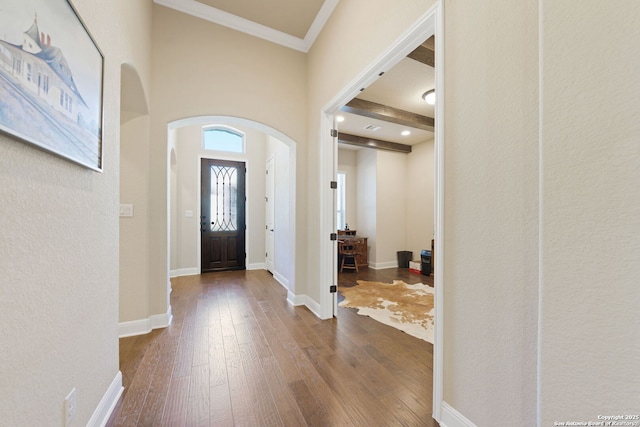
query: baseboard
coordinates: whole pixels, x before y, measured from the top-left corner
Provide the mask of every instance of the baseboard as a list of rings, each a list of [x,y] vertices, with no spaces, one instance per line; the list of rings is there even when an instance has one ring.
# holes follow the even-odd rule
[[[273,275],[274,279],[287,289],[289,289],[289,283],[288,279],[287,279],[279,273],[278,272],[274,272]]]
[[[199,274],[197,266],[192,268],[187,268],[172,270],[170,272],[170,278],[177,277],[195,275]]]
[[[398,265],[397,261],[388,261],[390,262],[372,263],[369,264],[369,268],[371,268],[375,270],[382,269],[392,268],[396,268],[399,266]]]
[[[309,297],[305,295],[305,302],[304,304],[314,315],[320,319],[322,319],[322,317],[320,314],[322,310],[321,309],[320,304],[315,301]]]
[[[122,385],[122,374],[119,370],[103,397],[94,411],[92,416],[87,425],[89,427],[104,427],[108,421],[124,389]]]
[[[294,306],[301,306],[306,304],[307,296],[305,295],[295,295],[290,290],[287,294],[287,301]]]
[[[461,414],[452,407],[443,401],[441,404],[441,419],[439,423],[441,427],[476,427],[476,425]]]
[[[266,270],[266,263],[255,263],[251,264],[248,264],[246,268],[248,270]]]
[[[172,320],[171,306],[169,306],[167,313],[159,315],[150,316],[150,318],[124,322],[119,323],[119,338],[141,335],[151,332],[154,329],[163,328],[169,326]]]

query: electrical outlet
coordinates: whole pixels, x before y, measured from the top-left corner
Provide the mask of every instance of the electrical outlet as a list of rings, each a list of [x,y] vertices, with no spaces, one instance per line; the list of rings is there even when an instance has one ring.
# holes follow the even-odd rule
[[[74,387],[64,400],[64,407],[65,427],[71,426],[71,424],[76,414],[76,390]]]

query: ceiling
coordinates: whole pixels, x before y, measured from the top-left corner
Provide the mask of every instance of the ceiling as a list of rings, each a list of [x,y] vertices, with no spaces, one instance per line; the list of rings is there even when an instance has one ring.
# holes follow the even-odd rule
[[[196,17],[246,33],[306,53],[311,47],[333,11],[339,0],[180,0],[153,0],[156,3]]]
[[[238,0],[154,0],[155,3],[294,49],[307,53],[336,6],[339,0]],[[434,108],[425,103],[421,97],[423,93],[435,87],[433,60],[434,55],[433,37],[419,47],[423,49],[422,54],[414,55],[418,49],[386,72],[357,96],[357,100],[380,104],[387,110],[393,110],[391,114],[413,113],[415,118],[434,118]],[[388,117],[359,110],[357,114],[340,110],[338,114],[345,117],[345,121],[339,124],[339,134],[347,134],[368,139],[410,146],[433,138],[433,129],[420,129],[418,125],[402,120],[402,124],[391,122]],[[358,149],[358,146],[341,144],[341,148]],[[400,134],[405,130],[412,132],[407,137]],[[375,131],[364,129],[371,126],[379,128]],[[431,60],[424,61],[424,51]]]
[[[199,2],[222,11],[244,18],[248,20],[301,39],[304,39],[320,10],[325,0],[281,0],[259,1],[213,0],[198,0]]]
[[[425,103],[421,96],[425,91],[435,88],[435,79],[434,68],[409,58],[404,58],[396,65],[363,91],[355,98],[373,102],[397,109],[433,118],[434,114],[434,107]],[[402,144],[413,145],[433,138],[433,132],[406,125],[402,125],[390,122],[344,112],[337,113],[345,117],[345,121],[338,125],[340,132]],[[380,130],[372,131],[364,129],[370,125],[379,126]],[[400,134],[405,130],[409,130],[411,134],[407,136]]]

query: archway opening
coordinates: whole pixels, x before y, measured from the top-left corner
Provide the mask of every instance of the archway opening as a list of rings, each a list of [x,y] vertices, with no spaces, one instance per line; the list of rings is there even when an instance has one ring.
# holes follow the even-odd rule
[[[221,160],[245,161],[247,170],[247,230],[246,234],[247,269],[267,269],[265,205],[266,178],[265,169],[268,159],[275,160],[274,196],[275,200],[273,263],[269,269],[277,281],[287,288],[289,301],[295,303],[296,289],[295,285],[296,189],[296,142],[283,133],[267,125],[244,118],[229,116],[209,115],[178,120],[168,124],[168,196],[169,229],[168,255],[171,277],[198,274],[202,271],[201,258],[200,208],[201,202],[200,161],[204,158],[215,158]],[[212,126],[220,126],[233,129],[245,134],[246,152],[240,153],[207,150],[203,144],[203,130]],[[172,165],[171,156],[175,156],[175,165]]]

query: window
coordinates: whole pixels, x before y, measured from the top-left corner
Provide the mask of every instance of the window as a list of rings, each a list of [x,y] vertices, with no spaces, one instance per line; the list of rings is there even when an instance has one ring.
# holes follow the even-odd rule
[[[338,172],[337,177],[337,199],[336,203],[337,209],[337,229],[342,230],[346,228],[346,215],[345,211],[346,203],[346,173],[342,172]]]
[[[244,153],[245,149],[244,145],[244,136],[241,132],[225,127],[210,127],[203,129],[203,146],[205,150],[211,150],[238,153]]]

